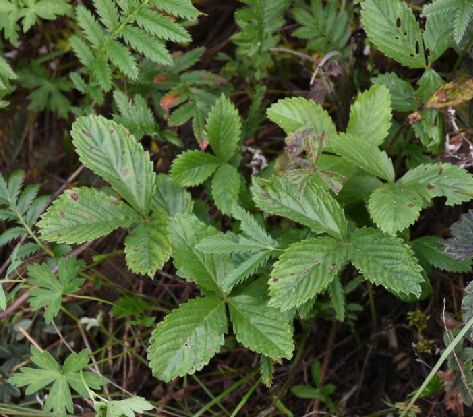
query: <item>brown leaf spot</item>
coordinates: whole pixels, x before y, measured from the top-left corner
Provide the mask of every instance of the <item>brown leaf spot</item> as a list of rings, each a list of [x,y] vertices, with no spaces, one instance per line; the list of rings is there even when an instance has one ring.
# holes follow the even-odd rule
[[[168,110],[175,106],[180,96],[180,95],[173,93],[167,93],[160,101],[160,105],[164,110]]]
[[[73,201],[78,201],[79,199],[79,195],[77,193],[73,192],[70,196]]]

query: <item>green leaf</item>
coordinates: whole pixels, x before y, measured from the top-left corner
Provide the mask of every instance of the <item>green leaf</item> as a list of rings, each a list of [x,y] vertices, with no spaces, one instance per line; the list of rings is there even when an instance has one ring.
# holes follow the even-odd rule
[[[229,164],[225,163],[220,166],[216,171],[212,179],[211,188],[212,196],[217,206],[223,214],[230,214],[233,207],[238,201],[238,197],[240,189],[240,174],[236,168]]]
[[[272,248],[277,246],[277,242],[266,232],[260,223],[258,223],[254,217],[250,213],[238,206],[234,206],[232,212],[234,218],[240,221],[240,228],[243,233],[252,240],[254,240],[267,249]]]
[[[426,52],[429,51],[427,56],[430,64],[434,63],[447,49],[453,45],[453,41],[451,25],[451,14],[446,14],[438,15],[431,15],[426,19],[425,30],[423,34],[425,44]]]
[[[384,232],[390,234],[395,234],[405,229],[411,225],[418,219],[421,210],[425,204],[425,193],[421,185],[417,184],[389,183],[391,184],[385,184],[375,190],[369,198],[368,209],[375,224]]]
[[[120,227],[124,228],[129,227],[134,223],[139,221],[139,217],[135,211],[118,199],[105,193],[91,188],[82,187],[68,190],[53,202],[37,224],[41,231],[41,236],[45,241],[73,244],[83,243],[106,235]]]
[[[214,253],[219,254],[249,252],[258,251],[267,249],[267,247],[263,246],[258,242],[249,239],[243,238],[238,239],[235,237],[220,233],[205,238],[197,244],[196,248],[205,253]]]
[[[152,410],[155,407],[143,398],[138,396],[132,396],[134,397],[127,398],[123,400],[112,400],[105,403],[100,402],[95,404],[95,408],[98,416],[111,417],[120,417],[124,416],[129,417],[135,417],[135,414],[143,414],[144,411]]]
[[[391,160],[387,155],[385,151],[381,151],[377,146],[366,141],[360,137],[347,134],[341,134],[333,139],[327,147],[327,149],[340,155],[343,159],[357,166],[366,172],[390,182],[394,182],[395,176],[394,167]]]
[[[216,101],[212,107],[207,117],[206,130],[209,142],[213,151],[222,161],[227,162],[234,156],[240,141],[241,131],[241,121],[237,110],[231,101],[222,94]]]
[[[114,114],[114,121],[123,125],[140,141],[144,135],[149,135],[154,136],[157,132],[157,126],[155,122],[153,114],[148,106],[145,98],[139,95],[135,95],[133,99],[129,99],[123,92],[116,90],[114,93],[114,100],[120,114]]]
[[[258,299],[249,295],[242,294],[229,298],[229,305],[230,315],[236,337],[239,342],[251,350],[260,353],[273,359],[285,358],[290,359],[294,348],[292,337],[292,327],[283,314],[276,309],[267,306],[264,300]]]
[[[438,269],[445,271],[457,273],[466,272],[471,272],[472,268],[472,261],[471,257],[464,260],[456,260],[453,256],[446,253],[445,248],[440,238],[436,236],[423,236],[423,237],[416,239],[411,242],[411,246],[422,264],[430,265]]]
[[[126,43],[132,48],[140,53],[153,62],[164,65],[172,65],[172,58],[164,43],[146,32],[132,26],[126,25],[121,31],[121,35]]]
[[[343,322],[345,318],[346,305],[345,292],[343,286],[339,277],[337,275],[330,284],[328,288],[329,295],[330,297],[330,301],[332,306],[335,311],[335,318],[339,321]]]
[[[27,269],[32,287],[29,292],[30,295],[29,300],[33,311],[36,311],[43,307],[46,307],[44,315],[45,321],[48,325],[58,315],[61,305],[63,296],[77,292],[85,280],[77,276],[80,271],[85,265],[82,261],[78,261],[74,258],[64,259],[62,257],[58,263],[58,277],[51,271],[51,267],[45,263],[28,265]]]
[[[314,130],[314,133],[320,135],[325,134],[329,142],[334,137],[337,135],[336,128],[328,113],[318,104],[311,100],[300,98],[286,98],[274,103],[267,111],[268,118],[279,126],[288,134],[303,128],[310,128]]]
[[[257,272],[260,267],[265,264],[267,260],[272,256],[272,252],[267,250],[259,250],[244,258],[229,272],[225,276],[220,285],[223,291],[228,294],[237,285],[241,283],[249,277]]]
[[[399,181],[404,184],[421,184],[426,192],[432,198],[441,196],[446,197],[446,204],[450,206],[456,205],[470,200],[473,196],[473,176],[464,169],[452,164],[446,163],[433,163],[431,164],[422,164],[407,172]]]
[[[88,351],[84,349],[79,354],[75,353],[71,353],[65,361],[62,369],[49,352],[31,348],[31,362],[38,367],[36,368],[23,367],[7,380],[9,383],[18,387],[22,387],[26,386],[26,395],[30,395],[52,384],[49,393],[43,407],[43,412],[56,416],[63,417],[67,417],[67,414],[73,414],[74,410],[71,393],[71,388],[81,396],[86,397],[89,395],[84,385],[84,381],[90,389],[99,389],[105,383],[105,379],[95,373],[84,371],[88,364],[89,358]]]
[[[174,264],[177,270],[177,274],[188,281],[197,283],[204,290],[209,292],[214,291],[220,292],[219,285],[227,274],[233,267],[230,256],[228,255],[207,254],[197,249],[197,244],[206,237],[213,236],[218,233],[215,229],[203,223],[193,215],[177,215],[170,221],[169,228]]]
[[[457,44],[460,44],[465,34],[467,28],[473,17],[473,4],[467,0],[438,0],[424,6],[423,14],[429,18],[440,16],[447,16],[450,23],[447,27],[452,31],[452,21],[453,23],[453,32],[454,38]]]
[[[169,258],[171,254],[171,246],[167,227],[168,225],[168,215],[162,210],[157,208],[148,219],[143,221],[132,230],[125,240],[125,251],[127,267],[135,273],[148,275],[151,279]]]
[[[352,106],[350,112],[350,118],[348,124],[347,133],[351,135],[360,137],[365,141],[373,145],[380,146],[388,134],[391,124],[391,99],[389,91],[386,87],[375,85],[368,90],[360,94]]]
[[[399,296],[405,296],[409,295],[420,296],[421,292],[421,284],[424,280],[421,272],[422,270],[414,256],[412,249],[404,243],[402,239],[384,234],[379,230],[372,228],[362,228],[355,231],[351,236],[350,240],[351,244],[350,257],[353,264],[363,275],[367,279],[375,284],[383,286],[390,291]]]
[[[296,37],[309,40],[307,46],[309,50],[325,54],[331,51],[335,50],[339,51],[344,49],[351,34],[350,20],[350,16],[345,7],[341,7],[338,2],[328,2],[325,7],[321,0],[312,0],[310,11],[302,7],[293,9],[294,19],[302,25],[291,34]]]
[[[422,33],[411,9],[405,1],[397,0],[363,0],[361,10],[362,23],[370,41],[380,50],[386,55],[403,65],[412,68],[424,68],[426,64],[425,54]]]
[[[191,0],[152,0],[152,3],[159,9],[174,16],[179,17],[186,19],[193,19],[201,14],[193,5]]]
[[[168,382],[179,376],[183,376],[187,374],[192,374],[203,368],[220,349],[224,342],[224,336],[227,331],[227,321],[225,305],[221,299],[209,297],[200,297],[187,302],[167,315],[163,321],[158,324],[151,337],[148,353],[148,359],[154,376],[161,380]]]
[[[156,187],[152,202],[153,209],[160,208],[167,212],[168,216],[172,217],[178,214],[191,214],[193,210],[193,203],[191,195],[179,185],[169,176],[162,174],[158,174],[156,180]]]
[[[274,176],[269,181],[257,178],[254,178],[252,189],[252,194],[256,205],[261,209],[269,213],[281,216],[302,224],[308,227],[313,231],[317,233],[326,233],[337,238],[345,236],[347,232],[347,221],[343,210],[331,195],[322,187],[312,182],[308,183],[302,190],[299,190],[288,181],[282,178]]]
[[[82,163],[98,175],[110,183],[115,190],[138,211],[143,214],[148,214],[151,205],[151,201],[155,188],[155,175],[153,171],[153,165],[149,155],[130,133],[127,129],[113,121],[108,120],[101,116],[90,115],[78,118],[72,127],[71,134],[74,145]]]
[[[381,74],[372,79],[373,84],[378,85],[383,85],[390,91],[391,103],[393,110],[408,112],[415,110],[420,104],[415,97],[415,91],[410,83],[401,79],[396,73],[389,73]]]
[[[179,155],[173,162],[171,170],[171,175],[173,179],[183,186],[194,186],[202,184],[205,180],[211,176],[220,165],[221,161],[213,155],[196,150],[188,150]]]
[[[294,243],[285,250],[279,259],[274,265],[269,282],[269,290],[271,298],[269,305],[285,310],[302,305],[317,294],[324,292],[348,261],[347,245],[330,237],[318,237]]]
[[[445,241],[446,247],[446,252],[458,260],[466,260],[473,256],[473,211],[469,209],[468,213],[464,214],[459,220],[451,226],[449,231],[452,236],[453,237]]]
[[[143,29],[150,34],[158,38],[175,42],[186,43],[192,41],[190,34],[179,24],[175,22],[169,17],[148,9],[141,9],[136,15],[136,23]]]

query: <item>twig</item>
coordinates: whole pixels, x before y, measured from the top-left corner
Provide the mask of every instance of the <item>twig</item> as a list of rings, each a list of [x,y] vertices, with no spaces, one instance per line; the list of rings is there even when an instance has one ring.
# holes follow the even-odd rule
[[[322,387],[327,374],[329,364],[332,352],[337,330],[338,322],[334,321],[332,324],[327,344],[327,348],[321,368],[320,375],[320,387]],[[320,407],[320,400],[315,400],[313,408],[313,414],[317,417],[320,413],[319,409]]]
[[[305,60],[312,62],[314,65],[318,63],[318,60],[304,53],[303,53],[286,48],[282,47],[273,47],[275,48],[270,48],[270,52],[277,53],[286,53],[291,54]]]
[[[41,352],[43,352],[43,350],[40,346],[25,329],[21,326],[19,326],[18,330],[33,346]]]

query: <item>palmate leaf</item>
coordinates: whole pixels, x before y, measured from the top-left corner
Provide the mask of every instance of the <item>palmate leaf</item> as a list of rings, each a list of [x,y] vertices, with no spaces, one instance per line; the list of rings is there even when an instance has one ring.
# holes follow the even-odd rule
[[[326,135],[328,142],[337,135],[336,128],[328,113],[318,104],[311,100],[300,98],[286,98],[274,103],[267,111],[268,118],[282,128],[288,134],[303,128],[309,128],[313,129],[315,134],[322,135]]]
[[[161,322],[157,326],[151,337],[148,353],[148,359],[154,376],[161,380],[168,382],[179,376],[189,375],[203,368],[220,349],[224,342],[224,336],[227,331],[227,320],[224,301],[218,298],[202,297],[189,301],[173,311]]]
[[[88,364],[89,360],[88,350],[84,349],[79,353],[71,353],[66,359],[61,368],[50,353],[46,351],[40,351],[34,347],[31,348],[31,358],[32,362],[37,368],[22,367],[14,375],[9,378],[8,382],[18,387],[26,387],[25,391],[26,395],[31,395],[49,385],[52,384],[51,388],[43,407],[45,413],[60,417],[65,417],[69,414],[74,413],[74,409],[71,392],[71,388],[81,396],[87,398],[89,395],[87,388],[92,389],[97,389],[106,383],[104,378],[95,373],[84,371]],[[84,381],[87,386],[84,386]]]
[[[348,249],[346,244],[330,237],[320,237],[302,241],[295,243],[285,250],[279,259],[274,265],[269,282],[269,290],[271,298],[269,305],[284,310],[300,306],[317,294],[325,291],[335,277],[348,261]]]
[[[196,150],[188,150],[179,155],[173,162],[171,170],[171,175],[173,179],[183,186],[195,186],[202,183],[214,173],[216,169],[220,166],[221,162],[218,158],[211,154]]]
[[[353,136],[349,134],[341,134],[336,137],[328,144],[327,149],[339,155],[348,162],[357,166],[366,172],[390,182],[394,181],[395,177],[394,167],[391,160],[387,155],[385,151],[382,151],[375,145],[365,141],[363,137]]]
[[[274,176],[269,181],[262,179],[254,178],[252,189],[252,194],[256,205],[261,209],[269,213],[281,216],[302,224],[308,227],[313,231],[317,233],[327,233],[332,236],[339,238],[345,236],[347,232],[347,220],[343,210],[331,195],[323,188],[312,182],[308,183],[302,190],[299,190],[288,181],[282,178]]]
[[[223,214],[229,214],[234,206],[237,204],[241,181],[239,172],[235,167],[226,163],[220,166],[216,171],[212,179],[211,188],[211,193],[216,205]]]
[[[133,229],[125,239],[125,251],[127,267],[133,272],[146,275],[153,277],[157,270],[161,268],[171,255],[171,246],[168,231],[168,215],[163,209],[156,209],[148,219],[144,220]]]
[[[206,130],[209,142],[215,155],[225,162],[229,161],[234,155],[240,140],[241,132],[241,121],[237,110],[231,102],[223,94],[216,101],[212,107],[207,117]]]
[[[422,164],[407,172],[398,182],[405,184],[421,184],[426,192],[431,198],[440,197],[446,197],[446,204],[450,206],[469,201],[473,195],[473,176],[464,169],[452,164],[446,163],[439,163],[435,164]]]
[[[360,94],[350,109],[350,116],[348,124],[347,133],[351,135],[360,137],[365,141],[373,145],[380,146],[388,134],[391,124],[392,115],[391,112],[391,99],[389,91],[385,86],[375,86]]]
[[[169,231],[172,247],[172,251],[174,262],[178,275],[191,282],[195,282],[202,290],[210,292],[221,292],[220,286],[227,274],[233,269],[233,265],[230,255],[207,254],[197,249],[197,244],[206,237],[213,236],[219,233],[213,228],[205,224],[193,215],[176,215],[170,222],[169,227]]]
[[[368,35],[368,39],[380,50],[386,55],[394,59],[403,65],[412,68],[425,68],[426,62],[423,39],[421,30],[412,11],[406,2],[401,0],[364,0],[362,3],[362,9],[361,14],[363,27]]]
[[[451,255],[445,251],[445,246],[439,237],[435,236],[424,236],[422,237],[411,241],[411,245],[414,251],[421,262],[422,265],[426,264],[441,270],[445,271],[458,273],[463,272],[470,272],[472,269],[472,261],[471,256],[464,260],[460,260],[456,259]]]
[[[103,192],[89,188],[83,187],[68,190],[53,202],[38,223],[42,238],[47,241],[60,243],[77,244],[96,239],[110,233],[120,227],[126,228],[135,223],[139,222],[140,218],[136,212],[119,199]]]
[[[267,306],[265,301],[254,297],[250,295],[242,294],[230,297],[228,304],[234,332],[238,341],[246,347],[254,351],[274,359],[286,358],[290,360],[294,347],[292,336],[292,327],[282,313],[276,309]]]
[[[78,261],[74,258],[64,259],[62,257],[58,263],[58,279],[52,271],[50,266],[45,263],[28,265],[27,271],[30,278],[30,283],[33,287],[29,291],[30,296],[29,299],[32,310],[36,311],[43,307],[46,307],[44,315],[45,321],[48,325],[57,316],[61,307],[62,299],[64,295],[71,294],[78,291],[85,280],[78,277],[79,272],[85,265],[82,261]]]
[[[419,184],[389,183],[391,184],[385,184],[375,190],[369,198],[368,209],[375,224],[383,231],[389,234],[394,234],[405,229],[414,223],[419,216],[421,210],[424,206],[426,201],[424,188]]]
[[[90,115],[78,118],[72,127],[71,134],[74,145],[82,163],[88,168],[108,182],[133,207],[142,214],[148,214],[151,205],[151,201],[155,188],[155,175],[153,171],[153,165],[149,155],[130,133],[127,129],[113,121],[108,120],[101,116]]]
[[[420,284],[424,281],[421,271],[422,270],[414,256],[412,249],[403,242],[402,239],[384,234],[379,230],[372,228],[362,228],[357,230],[351,235],[350,240],[351,246],[349,255],[352,263],[363,275],[367,279],[375,284],[383,286],[390,291],[399,296],[410,296],[408,295],[420,296],[421,292],[421,288]]]

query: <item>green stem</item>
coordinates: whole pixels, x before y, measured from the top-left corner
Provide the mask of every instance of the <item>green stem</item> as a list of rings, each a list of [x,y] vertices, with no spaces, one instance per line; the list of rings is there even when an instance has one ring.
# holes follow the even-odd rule
[[[428,385],[432,379],[437,373],[442,365],[458,344],[463,339],[466,334],[473,326],[473,316],[466,324],[454,339],[448,346],[442,354],[439,359],[426,378],[421,386],[416,392],[409,403],[400,416],[401,417],[406,417],[409,411],[423,392]]]
[[[231,414],[230,417],[236,417],[241,409],[246,403],[251,396],[252,394],[259,385],[261,381],[260,377],[247,392],[243,397]]]

